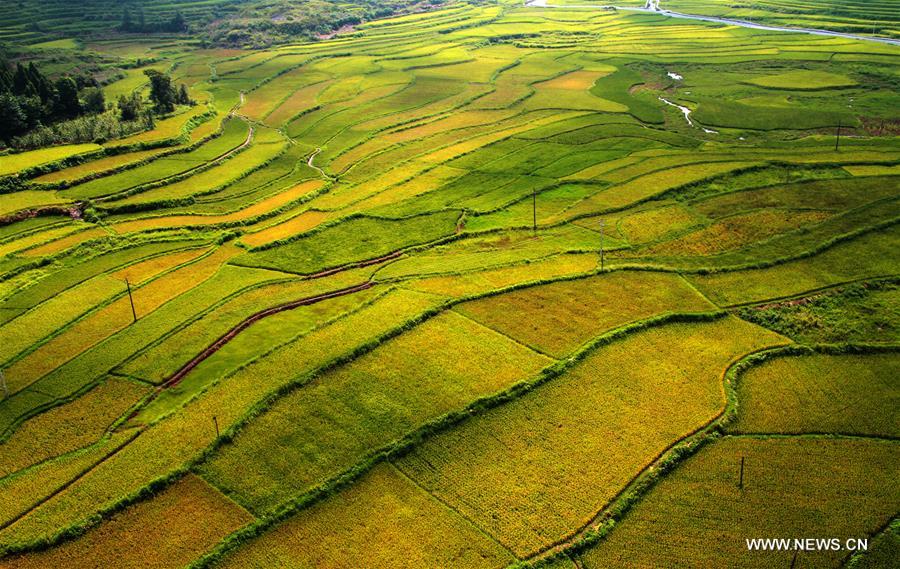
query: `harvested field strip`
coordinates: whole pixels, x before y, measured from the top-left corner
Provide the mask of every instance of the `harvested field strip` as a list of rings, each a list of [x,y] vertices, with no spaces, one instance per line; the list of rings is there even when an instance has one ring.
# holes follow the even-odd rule
[[[401,470],[512,550],[518,557],[529,557],[582,529],[640,473],[672,445],[718,417],[724,408],[723,373],[730,363],[748,352],[785,342],[783,338],[730,317],[710,322],[673,324],[641,331],[597,349],[560,377],[542,385],[517,400],[474,417],[428,440],[396,463]],[[636,354],[655,354],[652,359],[634,359]]]
[[[243,321],[202,351],[163,383],[162,387],[167,388],[177,385],[191,370],[214,353],[244,330],[257,321],[280,312],[315,303],[332,298],[366,290],[372,286],[369,282],[311,297],[305,298],[270,308],[255,314]]]
[[[259,538],[248,543],[217,565],[226,568],[299,565],[312,567],[367,566],[408,568],[433,567],[500,568],[513,561],[511,554],[457,514],[433,499],[430,495],[418,488],[390,465],[381,464],[351,486],[283,523]]]
[[[248,513],[233,503],[196,476],[188,475],[151,498],[133,505],[81,536],[50,550],[4,560],[4,568],[21,569],[44,567],[83,566],[134,568],[162,568],[185,565],[204,553],[221,539],[253,519]]]
[[[745,536],[794,535],[828,535],[842,538],[868,536],[886,525],[900,507],[900,496],[893,481],[900,458],[900,446],[888,441],[851,438],[781,438],[727,437],[706,446],[660,481],[616,526],[604,540],[581,556],[584,567],[590,569],[634,564],[651,567],[683,567],[686,559],[697,565],[756,568],[791,565],[792,551],[772,551],[763,556],[746,551]],[[799,556],[809,562],[813,559],[822,566],[839,567],[848,554],[840,551],[820,551]],[[744,488],[738,488],[738,465],[742,456],[745,461]]]
[[[621,271],[583,279],[567,280],[518,290],[457,305],[455,310],[483,324],[553,357],[562,358],[573,352],[581,345],[604,332],[627,323],[666,313],[707,312],[715,308],[679,276],[659,273]]]
[[[729,431],[739,433],[826,433],[867,435],[900,438],[900,353],[876,353],[861,355],[829,355],[825,354],[791,355],[771,358],[745,372],[740,378],[737,389],[739,408],[736,421],[728,426]]]
[[[149,346],[127,362],[117,368],[118,372],[158,384],[164,382],[211,344],[226,334],[243,321],[263,312],[267,313],[274,307],[291,305],[298,302],[303,306],[307,299],[314,299],[369,283],[368,274],[361,270],[346,269],[342,274],[331,279],[293,279],[264,284],[218,302],[209,310],[204,312]]]
[[[70,398],[99,381],[115,367],[143,348],[146,344],[193,319],[213,305],[243,290],[277,278],[277,273],[225,266],[211,278],[189,290],[160,308],[58,368],[37,382],[33,388],[13,395],[5,406],[0,408],[0,426],[4,431],[49,404]]]

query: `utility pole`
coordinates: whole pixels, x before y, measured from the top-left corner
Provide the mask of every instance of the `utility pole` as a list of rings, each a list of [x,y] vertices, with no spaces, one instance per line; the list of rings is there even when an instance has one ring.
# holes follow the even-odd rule
[[[836,153],[839,149],[839,144],[842,124],[840,120],[839,122],[836,134],[835,151]]]
[[[798,553],[799,552],[795,550],[791,561],[790,568],[791,569],[795,569]]]
[[[536,233],[536,189],[533,188],[532,194],[533,200],[533,233],[537,234]]]
[[[8,387],[6,381],[5,375],[2,369],[0,369],[0,387],[2,387],[3,393],[3,400],[7,399],[9,396],[9,392]]]
[[[220,435],[219,428],[217,421],[217,417],[215,416],[213,416],[213,420],[215,428],[216,436],[216,438],[219,438]]]
[[[601,217],[600,222],[600,251],[601,267],[601,271],[603,271],[605,267],[604,241],[604,233],[605,221]]]
[[[742,455],[740,465],[740,467],[739,484],[738,485],[739,489],[743,489],[744,469],[744,463],[745,459]]]
[[[133,315],[133,322],[136,322],[137,318],[136,316],[136,312],[133,300],[132,292],[130,286],[130,284],[126,276],[125,280],[129,297],[131,308]]]

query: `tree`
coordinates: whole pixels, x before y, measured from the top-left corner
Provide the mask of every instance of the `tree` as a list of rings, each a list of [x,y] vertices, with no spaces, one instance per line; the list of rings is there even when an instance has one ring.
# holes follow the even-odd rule
[[[188,30],[186,22],[183,16],[179,10],[165,28],[165,31],[172,32],[183,32]]]
[[[77,86],[74,80],[70,77],[66,76],[61,78],[56,81],[55,86],[57,94],[54,109],[59,116],[70,118],[78,116],[82,111],[79,99]]]
[[[141,96],[135,92],[128,96],[120,95],[117,102],[117,106],[120,112],[120,116],[122,121],[128,122],[137,120],[141,116],[142,106]]]
[[[23,95],[36,94],[36,90],[31,82],[27,68],[20,63],[18,63],[13,77],[12,92],[17,95]]]
[[[191,104],[191,100],[186,86],[185,84],[181,84],[179,88],[177,99],[178,104],[187,105]]]
[[[28,125],[28,118],[17,97],[9,92],[0,93],[0,139],[8,141],[13,137],[25,131]]]
[[[161,114],[174,111],[177,100],[177,93],[171,82],[171,78],[167,75],[151,69],[144,72],[149,78],[151,82],[150,100],[153,101],[156,111]]]
[[[102,89],[96,88],[87,88],[84,93],[84,111],[91,114],[98,114],[104,112],[106,109],[105,97]]]
[[[128,32],[132,31],[134,26],[132,21],[130,12],[127,6],[123,10],[123,14],[121,23],[119,27],[119,31]]]

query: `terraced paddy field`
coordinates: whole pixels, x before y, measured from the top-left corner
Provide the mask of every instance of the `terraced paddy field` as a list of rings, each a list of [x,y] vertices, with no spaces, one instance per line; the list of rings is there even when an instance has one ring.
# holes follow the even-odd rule
[[[145,67],[169,72],[196,100],[129,137],[0,154],[0,567],[408,567],[412,568],[895,567],[897,555],[900,455],[900,46],[880,41],[749,27],[667,15],[664,10],[890,38],[897,34],[900,11],[894,4],[702,1],[624,2],[614,10],[573,2],[446,3],[420,12],[362,23],[337,35],[254,50],[203,47],[192,34],[85,36],[84,22],[70,27],[56,1],[37,13],[60,15],[41,30],[16,15],[0,16],[0,32],[25,57],[51,57],[62,68],[78,53],[126,70],[103,88],[111,95],[146,92]],[[835,538],[841,547],[752,551],[747,538]],[[148,7],[147,16],[213,17],[220,2],[172,2]]]

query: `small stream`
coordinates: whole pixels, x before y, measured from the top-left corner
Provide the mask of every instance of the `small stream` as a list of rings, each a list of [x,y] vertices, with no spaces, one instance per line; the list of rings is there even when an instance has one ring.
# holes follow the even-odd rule
[[[792,27],[758,24],[743,20],[716,17],[676,12],[660,7],[660,0],[648,0],[643,7],[624,7],[612,5],[560,5],[548,4],[546,0],[523,0],[526,6],[567,9],[611,9],[636,12],[655,13],[675,18],[710,22],[759,30],[809,34],[830,37],[837,37],[858,40],[875,42],[892,45],[900,45],[900,40],[882,37],[858,35],[834,31],[808,28]]]
[[[719,134],[718,131],[706,128],[701,125],[696,125],[692,120],[690,116],[692,110],[684,106],[680,105],[662,97],[658,97],[660,101],[664,102],[666,104],[679,109],[683,114],[688,125],[692,127],[698,127],[702,129],[704,133],[713,134]]]

